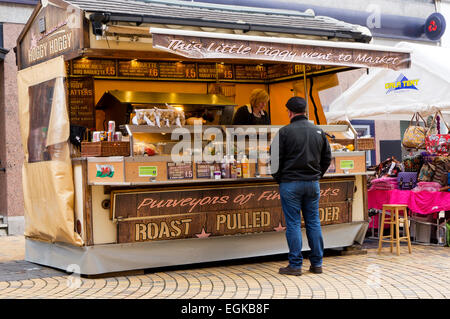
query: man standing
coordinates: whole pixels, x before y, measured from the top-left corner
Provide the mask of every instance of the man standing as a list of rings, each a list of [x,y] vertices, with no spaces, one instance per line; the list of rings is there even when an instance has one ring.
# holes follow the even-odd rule
[[[271,146],[271,161],[276,161],[276,147],[278,151],[278,170],[272,175],[279,184],[282,207],[286,223],[286,237],[289,249],[288,257],[289,265],[278,270],[280,274],[300,276],[303,259],[302,252],[301,211],[305,222],[306,234],[311,252],[309,257],[311,265],[309,270],[313,273],[322,273],[323,243],[319,214],[319,205],[320,191],[319,180],[326,172],[331,162],[331,149],[325,134],[320,128],[309,122],[306,116],[306,101],[300,97],[291,97],[286,104],[287,110],[291,123],[281,128]]]

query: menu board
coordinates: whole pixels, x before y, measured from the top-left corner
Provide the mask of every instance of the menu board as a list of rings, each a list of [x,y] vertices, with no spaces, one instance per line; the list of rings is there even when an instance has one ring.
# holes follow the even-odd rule
[[[193,167],[192,163],[180,163],[168,162],[167,164],[167,168],[168,180],[190,179],[193,179]]]
[[[69,78],[68,83],[68,101],[70,122],[75,125],[83,126],[87,128],[95,128],[95,119],[94,96],[94,83],[92,77],[81,77],[79,78]]]
[[[207,179],[211,178],[211,172],[210,168],[212,164],[204,163],[197,163],[196,166],[196,174],[198,179],[202,179],[206,178]]]
[[[95,60],[84,58],[80,58],[82,59],[72,61],[72,75],[80,75],[103,76],[116,76],[116,60]]]
[[[270,79],[283,77],[291,75],[294,73],[294,69],[293,65],[289,64],[275,64],[273,65],[269,65],[267,68],[267,77]]]
[[[199,63],[198,66],[198,78],[201,79],[233,79],[233,66],[230,64],[225,64],[219,63],[221,64],[209,63]]]
[[[247,65],[243,64],[207,63],[146,61],[130,60],[116,60],[112,59],[108,60],[82,58],[77,60],[72,60],[70,68],[70,75],[85,76],[101,76],[129,78],[158,79],[183,79],[187,80],[192,79],[217,80],[231,79],[242,80],[261,80],[281,78],[293,75],[302,75],[305,66],[308,74],[333,68],[333,66],[310,65],[296,64],[279,64],[261,65],[257,64]]]
[[[180,78],[193,79],[197,78],[196,63],[189,63],[175,62],[177,63],[169,62],[160,62],[159,65],[160,71],[159,78]]]
[[[150,62],[131,60],[133,61],[118,61],[118,76],[129,77],[140,77],[153,78],[157,78],[159,74],[158,66],[158,62]]]
[[[203,79],[216,79],[216,77],[218,77],[216,65],[215,63],[209,63],[207,64],[198,64],[198,78]]]
[[[259,80],[268,78],[267,77],[267,69],[265,66],[261,65],[235,65],[235,77],[236,79],[247,80],[255,79]]]

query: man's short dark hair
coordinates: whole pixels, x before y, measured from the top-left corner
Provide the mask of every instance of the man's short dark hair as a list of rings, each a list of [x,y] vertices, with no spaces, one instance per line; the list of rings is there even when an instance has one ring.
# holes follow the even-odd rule
[[[287,101],[286,106],[288,109],[294,113],[305,113],[306,111],[306,100],[301,97],[296,96],[291,98]]]

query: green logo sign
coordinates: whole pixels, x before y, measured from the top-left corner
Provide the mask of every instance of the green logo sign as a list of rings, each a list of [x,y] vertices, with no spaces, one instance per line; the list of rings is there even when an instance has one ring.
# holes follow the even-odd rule
[[[139,176],[142,177],[156,177],[157,175],[157,167],[155,166],[139,166]]]
[[[354,169],[355,165],[354,164],[354,160],[341,160],[340,163],[340,169]]]

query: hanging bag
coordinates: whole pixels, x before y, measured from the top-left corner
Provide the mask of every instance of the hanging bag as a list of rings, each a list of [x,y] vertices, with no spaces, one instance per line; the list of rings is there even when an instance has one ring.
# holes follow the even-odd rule
[[[416,112],[411,119],[408,127],[405,132],[403,137],[402,144],[405,148],[410,149],[425,149],[426,144],[425,142],[427,129],[425,124],[421,127],[419,123],[419,117],[425,123],[426,123],[420,114]],[[415,118],[415,126],[413,121]]]
[[[441,156],[449,156],[450,152],[450,133],[444,134],[440,134],[440,128],[437,124],[437,134],[429,134],[433,124],[436,120],[438,115],[440,116],[440,120],[444,123],[448,131],[450,131],[448,126],[441,112],[437,111],[434,116],[430,126],[426,133],[426,140],[425,138],[426,148],[427,152]]]

